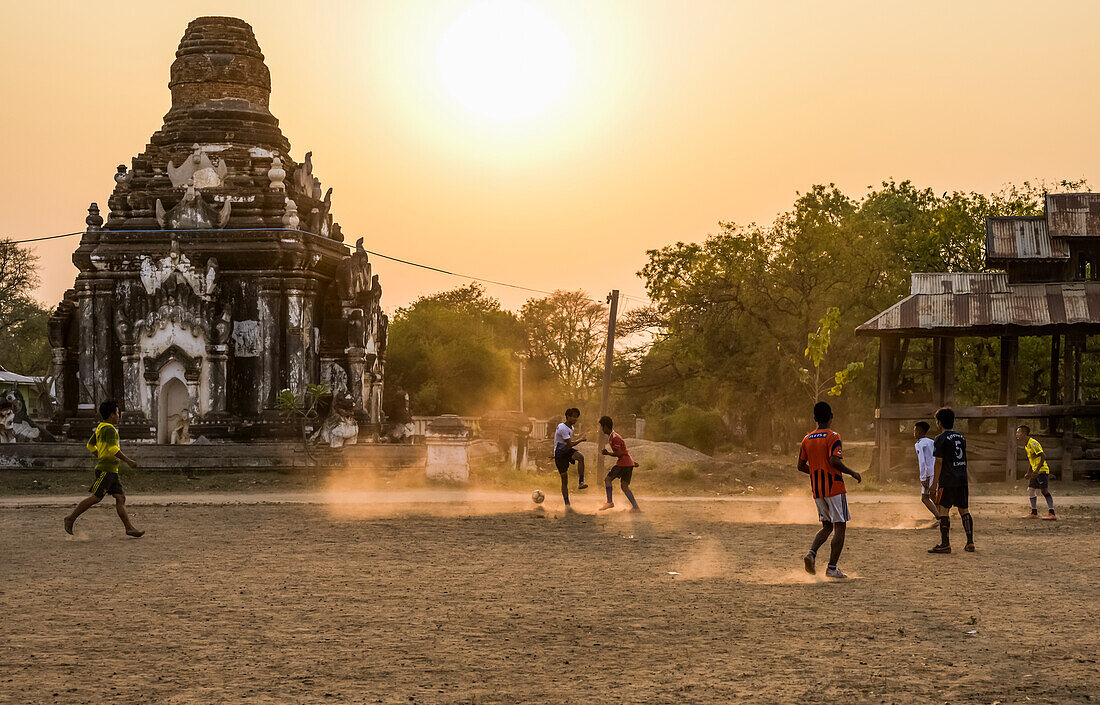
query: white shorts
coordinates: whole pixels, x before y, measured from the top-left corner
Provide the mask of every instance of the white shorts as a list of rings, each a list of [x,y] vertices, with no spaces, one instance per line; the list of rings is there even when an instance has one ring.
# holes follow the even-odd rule
[[[851,521],[846,498],[846,494],[843,493],[832,497],[815,498],[815,502],[817,507],[820,521],[832,523],[839,523]]]
[[[926,477],[920,477],[920,483],[922,491],[922,494],[929,494],[932,484],[934,476],[930,475]]]

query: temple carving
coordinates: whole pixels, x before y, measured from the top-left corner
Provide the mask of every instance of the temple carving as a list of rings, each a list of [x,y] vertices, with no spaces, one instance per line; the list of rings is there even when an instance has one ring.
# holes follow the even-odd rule
[[[98,402],[109,397],[120,401],[128,436],[168,442],[183,418],[192,436],[244,439],[285,435],[274,401],[282,388],[303,393],[309,383],[328,383],[346,416],[357,421],[361,433],[376,429],[380,421],[387,322],[381,308],[381,287],[359,239],[354,250],[343,244],[343,235],[332,215],[332,194],[313,173],[312,152],[300,164],[291,157],[289,143],[269,109],[270,74],[250,25],[238,19],[203,16],[188,24],[170,71],[171,108],[143,152],[117,168],[106,222],[94,202],[89,209],[86,230],[72,258],[80,273],[49,322],[58,408],[56,424],[74,437],[91,427]]]

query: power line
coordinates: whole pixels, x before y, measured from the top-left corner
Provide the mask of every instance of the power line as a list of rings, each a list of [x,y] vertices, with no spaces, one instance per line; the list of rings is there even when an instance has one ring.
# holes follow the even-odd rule
[[[84,231],[77,231],[79,232],[66,233],[62,234],[38,237],[19,240],[10,240],[8,241],[14,244],[20,244],[39,241],[49,240],[80,235],[84,234]]]
[[[554,292],[496,280],[459,273],[437,267],[392,256],[364,248],[364,251],[373,256],[403,264],[463,279],[545,295],[552,295]],[[14,244],[21,244],[62,238],[83,235],[84,231],[74,232],[16,240],[8,240]],[[646,299],[630,295],[621,294],[622,297],[648,306],[651,302]],[[286,228],[259,228],[257,229],[222,229],[218,232],[230,232],[238,230],[290,230]],[[141,231],[123,231],[126,232],[168,232],[160,230],[143,230]],[[308,231],[295,230],[292,232],[308,233]],[[602,304],[603,300],[589,299]]]

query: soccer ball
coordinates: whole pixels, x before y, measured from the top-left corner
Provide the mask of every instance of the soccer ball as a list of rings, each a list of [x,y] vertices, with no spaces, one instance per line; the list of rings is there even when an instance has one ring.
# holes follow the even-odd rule
[[[532,492],[532,499],[536,504],[540,504],[544,501],[545,497],[544,493],[540,490],[537,489]]]

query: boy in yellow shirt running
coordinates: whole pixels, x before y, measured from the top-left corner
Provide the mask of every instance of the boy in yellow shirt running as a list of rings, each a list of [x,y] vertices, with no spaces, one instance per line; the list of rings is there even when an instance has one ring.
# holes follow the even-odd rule
[[[72,536],[75,521],[83,513],[103,499],[106,494],[111,494],[115,498],[117,512],[124,526],[126,535],[137,538],[142,536],[145,532],[137,529],[132,524],[125,506],[126,497],[119,478],[119,460],[125,462],[134,469],[138,465],[121,451],[118,431],[116,425],[119,420],[119,407],[115,401],[104,401],[98,409],[103,420],[97,427],[86,445],[88,449],[97,459],[95,466],[95,479],[89,490],[90,494],[75,507],[71,514],[66,517],[64,523],[65,531]]]
[[[1053,499],[1048,489],[1050,470],[1045,458],[1044,451],[1038,440],[1030,436],[1030,428],[1026,425],[1020,425],[1016,433],[1017,442],[1024,445],[1030,466],[1030,470],[1027,476],[1029,480],[1028,491],[1031,507],[1031,511],[1027,518],[1038,518],[1037,499],[1037,493],[1041,492],[1047,502],[1049,513],[1042,519],[1049,520],[1056,520]]]

